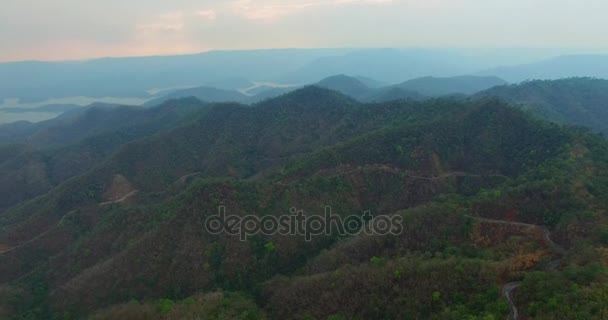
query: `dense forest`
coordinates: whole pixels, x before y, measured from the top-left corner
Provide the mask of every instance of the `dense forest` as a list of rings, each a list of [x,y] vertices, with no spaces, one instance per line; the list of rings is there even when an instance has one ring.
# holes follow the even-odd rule
[[[604,134],[608,133],[608,125],[606,119],[608,112],[607,104],[608,98],[608,80],[591,78],[568,78],[557,80],[538,80],[526,81],[519,84],[495,87],[479,93],[478,96],[489,96],[500,97],[514,103],[520,104],[522,108],[550,121],[588,127]]]
[[[41,124],[1,127],[0,134],[0,315],[4,319],[504,319],[513,309],[503,292],[507,284],[518,283],[510,298],[524,319],[603,319],[608,316],[608,142],[592,130],[563,124],[587,125],[598,132],[606,129],[592,120],[602,118],[601,82],[590,79],[571,79],[560,82],[530,82],[515,86],[498,87],[469,98],[462,97],[386,99],[391,101],[366,103],[325,88],[310,86],[250,105],[235,103],[204,103],[194,99],[170,100],[144,110],[124,107],[88,108]],[[298,207],[308,215],[321,215],[327,205],[339,216],[370,214],[402,218],[403,228],[398,234],[317,235],[307,242],[302,235],[257,234],[242,242],[237,235],[207,233],[204,221],[222,207],[234,215],[281,216]],[[567,100],[558,95],[568,94],[563,85],[581,94]],[[366,222],[360,219],[357,227],[363,231]],[[575,100],[586,107],[574,109]]]

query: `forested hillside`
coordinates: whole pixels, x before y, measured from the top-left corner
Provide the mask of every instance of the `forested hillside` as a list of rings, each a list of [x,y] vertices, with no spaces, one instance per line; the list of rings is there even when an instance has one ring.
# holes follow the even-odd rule
[[[448,77],[425,77],[413,79],[398,84],[370,87],[358,78],[344,75],[337,75],[323,79],[315,85],[337,91],[363,102],[382,102],[403,99],[408,99],[423,100],[428,98],[455,95],[471,95],[490,88],[507,84],[507,82],[497,77],[466,76]]]
[[[608,88],[608,80],[589,78],[571,78],[558,80],[544,80],[527,81],[517,85],[501,86],[487,90],[478,94],[480,96],[496,96],[515,103],[521,104],[524,109],[548,120],[574,125],[588,127],[604,134],[608,133]]]
[[[84,139],[41,150],[25,144],[0,148],[1,177],[14,186],[35,166],[44,173],[52,163],[92,157],[91,165],[50,181],[35,194],[24,192],[0,192],[5,208],[0,214],[0,317],[11,319],[396,319],[504,319],[513,309],[507,297],[526,319],[600,319],[607,313],[608,247],[608,142],[589,131],[542,121],[498,98],[446,98],[363,103],[332,90],[311,86],[249,106],[233,103],[204,104],[190,99],[173,101],[137,113],[145,119],[135,126],[115,126],[109,131],[81,131]],[[237,235],[209,232],[205,221],[222,207],[231,215],[282,216],[296,208],[311,216],[322,216],[327,205],[338,217],[358,216],[352,236],[334,232],[311,237],[276,233],[252,235],[242,242]],[[403,222],[401,233],[378,235],[365,234],[364,212],[401,218]],[[513,296],[501,295],[506,284],[517,282],[519,287]],[[78,128],[78,120],[53,129],[58,132]]]
[[[102,162],[122,146],[130,142],[186,124],[194,120],[206,111],[205,104],[195,99],[184,99],[175,101],[170,101],[154,109],[146,110],[134,107],[93,107],[68,113],[55,119],[35,124],[29,123],[25,127],[13,126],[3,126],[1,131],[4,135],[4,144],[0,146],[0,207],[0,212],[8,207],[42,194],[72,177],[83,173]]]
[[[463,94],[464,95],[470,95],[493,87],[507,84],[507,82],[497,77],[487,76],[489,77],[473,76],[458,76],[454,77],[426,77],[418,78],[406,81],[395,86],[403,89],[419,93],[426,96],[439,96]]]

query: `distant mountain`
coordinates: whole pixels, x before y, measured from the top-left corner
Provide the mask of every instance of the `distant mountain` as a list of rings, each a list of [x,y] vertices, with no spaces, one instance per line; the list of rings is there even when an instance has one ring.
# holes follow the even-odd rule
[[[380,88],[389,85],[388,83],[367,77],[359,76],[357,76],[353,77],[357,79],[365,85],[370,88]]]
[[[69,111],[84,108],[80,105],[68,104],[48,104],[50,105],[45,105],[37,107],[28,108],[18,107],[10,107],[0,108],[0,111],[11,113],[19,113],[36,112],[61,113]]]
[[[549,59],[534,63],[521,65],[499,67],[480,72],[481,75],[494,75],[511,82],[520,82],[526,80],[553,80],[562,78],[577,77],[592,77],[608,79],[608,55],[598,55],[567,55]]]
[[[268,99],[293,91],[300,87],[276,87],[264,86],[248,91],[253,95],[247,95],[239,91],[233,90],[218,89],[218,88],[203,86],[205,87],[197,87],[188,89],[176,90],[166,95],[162,95],[159,97],[148,101],[142,106],[147,107],[157,106],[169,100],[191,97],[199,99],[199,100],[212,103],[217,102],[236,102],[246,104],[256,103]]]
[[[379,87],[373,88],[368,86],[358,77],[353,77],[345,75],[336,75],[324,79],[315,84],[317,86],[337,91],[343,94],[356,99],[362,102],[382,102],[394,100],[409,99],[421,100],[427,98],[427,97],[415,91],[401,88],[394,86]],[[380,84],[376,82],[375,85]]]
[[[317,86],[337,91],[361,101],[376,102],[407,98],[420,99],[429,96],[435,96],[453,94],[470,94],[497,85],[507,83],[497,78],[493,77],[460,76],[449,78],[438,78],[428,77],[411,80],[395,86],[387,86],[381,87],[382,83],[369,78],[348,76],[341,74],[328,77],[316,83]],[[157,98],[148,101],[142,106],[146,107],[157,106],[168,100],[190,97],[194,97],[207,102],[236,102],[248,104],[257,102],[284,94],[299,88],[299,86],[266,86],[262,85],[246,92],[247,94],[234,90],[205,86],[183,89],[176,89],[159,93]],[[38,108],[34,110],[56,112],[79,109],[77,106],[67,105],[52,105]],[[26,112],[19,108],[5,108],[4,110],[10,112]]]
[[[256,94],[250,97],[250,102],[254,103],[259,102],[277,97],[281,95],[289,93],[301,88],[300,86],[295,86],[293,87],[281,87],[267,88],[260,90],[255,90]]]
[[[324,79],[317,83],[318,86],[337,91],[361,101],[368,102],[378,102],[402,99],[423,99],[431,97],[450,95],[470,95],[483,90],[499,85],[504,85],[507,81],[494,77],[468,76],[460,76],[444,78],[426,77],[409,80],[400,84],[376,88],[371,88],[357,78],[344,75],[336,75]]]
[[[470,95],[493,87],[507,84],[507,82],[497,77],[465,76],[456,76],[443,78],[437,77],[425,77],[409,80],[400,84],[396,85],[396,87],[411,91],[417,92],[423,95],[430,96],[440,96],[458,94]]]
[[[293,49],[230,51],[216,51],[189,55],[95,59],[89,61],[0,63],[0,100],[18,98],[22,103],[41,102],[54,98],[81,97],[97,98],[106,97],[136,98],[145,99],[150,97],[150,92],[156,93],[196,85],[231,90],[247,88],[253,81],[271,81],[284,84],[308,84],[336,74],[354,75],[371,88],[381,87],[379,83],[396,83],[425,76],[448,77],[466,74],[495,75],[512,82],[533,78],[550,78],[577,76],[606,77],[606,55],[565,56],[527,65],[496,68],[499,64],[523,59],[493,59],[481,53],[460,53],[456,50],[418,49],[344,49]],[[513,55],[523,54],[516,51]]]
[[[144,109],[138,106],[123,106],[111,104],[97,103],[67,111],[52,119],[35,123],[23,121],[0,125],[0,145],[7,144],[24,144],[35,149],[46,149],[60,147],[74,143],[95,135],[106,133],[117,133],[120,129],[129,127],[132,132],[136,132],[140,126],[163,126],[162,121],[168,126],[180,119],[180,115],[191,108],[197,108],[204,103],[194,98],[177,100],[177,104],[182,105],[184,110],[173,110],[176,100],[169,100],[157,108]],[[173,117],[177,118],[170,121]]]
[[[256,85],[258,86],[251,87],[244,90],[242,92],[248,95],[253,96],[269,90],[277,89],[279,88],[274,86],[268,85]]]
[[[194,97],[203,101],[210,102],[246,102],[251,98],[235,90],[227,90],[204,86],[202,87],[197,87],[188,89],[176,90],[166,95],[147,101],[144,105],[144,107],[148,107],[160,105],[164,102],[175,99],[191,97]]]
[[[274,50],[217,51],[188,55],[117,58],[108,58],[85,61],[55,62],[26,62],[0,63],[0,101],[7,98],[19,98],[23,102],[40,102],[52,98],[83,96],[96,98],[103,97],[150,97],[146,90],[169,88],[179,86],[203,84],[228,89],[235,89],[252,80],[273,80],[284,74],[298,69],[320,57],[331,55],[338,55],[353,51],[352,49],[278,49]]]
[[[321,57],[298,70],[287,74],[282,79],[287,82],[293,82],[308,83],[337,74],[348,74],[375,79],[384,82],[393,83],[425,76],[454,76],[464,74],[470,74],[486,68],[487,64],[473,57],[460,55],[451,51],[416,49],[367,49],[358,50],[340,55]]]
[[[369,95],[372,90],[360,80],[354,77],[350,77],[342,74],[343,75],[337,75],[326,78],[316,83],[317,86],[340,92],[346,95],[359,99],[368,95]]]
[[[372,91],[367,94],[361,101],[368,102],[384,102],[389,101],[406,99],[421,100],[430,98],[417,92],[394,86],[389,86],[387,87],[379,88]]]
[[[0,214],[3,209],[20,201],[24,201],[47,191],[51,188],[74,176],[79,175],[97,165],[122,146],[130,142],[165,131],[189,123],[205,112],[205,104],[195,99],[171,100],[158,107],[146,109],[138,107],[108,107],[94,106],[66,113],[54,119],[38,123],[21,122],[0,126],[0,194],[7,195],[0,198]]]
[[[74,136],[67,135],[65,140],[58,138],[53,132],[53,128],[61,127],[70,124],[74,120],[85,115],[87,111],[92,110],[110,109],[119,106],[115,105],[97,103],[87,106],[81,106],[69,108],[55,117],[48,120],[33,123],[28,121],[21,121],[0,125],[0,144],[10,144],[23,143],[28,144],[33,140],[35,147],[52,147],[56,143],[62,144],[71,142],[80,138],[78,135]],[[38,134],[46,141],[37,141],[37,139],[29,139]],[[83,129],[87,130],[91,129],[84,124]],[[16,112],[21,110],[21,108],[14,108]],[[50,145],[47,143],[53,141]],[[47,132],[49,135],[45,136]]]
[[[242,78],[230,78],[226,79],[219,79],[211,81],[206,83],[205,86],[228,90],[235,90],[242,89],[250,87],[254,84],[249,80]]]
[[[608,80],[588,78],[570,78],[558,80],[541,80],[529,81],[514,85],[496,87],[479,93],[478,96],[493,96],[502,98],[515,103],[522,104],[524,109],[528,110],[548,120],[574,125],[583,126],[608,134]]]

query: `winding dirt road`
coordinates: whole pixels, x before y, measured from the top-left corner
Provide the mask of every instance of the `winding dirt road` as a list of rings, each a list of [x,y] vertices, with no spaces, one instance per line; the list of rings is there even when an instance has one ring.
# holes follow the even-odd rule
[[[503,287],[502,293],[505,298],[506,299],[510,309],[509,317],[508,315],[507,319],[510,320],[517,320],[519,316],[517,307],[516,306],[512,299],[512,292],[516,289],[521,285],[521,282],[517,281],[519,282],[514,282],[508,283],[505,285]]]
[[[0,254],[3,254],[14,250],[15,249],[6,245],[0,244]]]
[[[105,206],[107,205],[121,203],[127,200],[131,197],[138,193],[138,190],[134,190],[126,194],[119,199],[112,201],[110,201],[99,203],[99,206]]]
[[[410,175],[408,176],[409,178],[434,181],[435,180],[439,180],[448,178],[453,177],[475,177],[479,178],[488,177],[493,177],[508,178],[507,176],[500,174],[476,174],[464,172],[456,171],[454,172],[449,172],[436,176],[424,176]]]
[[[9,253],[18,249],[26,245],[34,242],[40,239],[45,236],[51,232],[56,228],[62,225],[67,216],[73,213],[76,210],[73,210],[68,213],[61,218],[58,222],[49,228],[45,231],[30,239],[20,244],[13,247],[4,246],[4,250],[0,249],[0,255],[3,254]]]
[[[506,225],[512,225],[527,228],[533,228],[542,230],[544,239],[547,245],[553,252],[560,257],[548,263],[547,270],[549,271],[553,271],[557,270],[562,258],[566,251],[563,247],[554,242],[551,238],[551,233],[549,229],[543,226],[536,225],[518,222],[514,222],[469,216],[467,216],[481,222]],[[510,309],[510,313],[507,318],[507,320],[519,320],[519,315],[518,310],[512,298],[513,291],[522,285],[520,281],[518,281],[508,283],[503,286],[502,293],[508,304]]]

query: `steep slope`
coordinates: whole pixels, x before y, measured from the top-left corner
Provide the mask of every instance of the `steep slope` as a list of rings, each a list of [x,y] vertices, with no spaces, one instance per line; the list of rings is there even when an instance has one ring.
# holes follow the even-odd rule
[[[121,115],[128,117],[132,111],[136,111],[139,107],[99,103],[95,103],[85,107],[75,108],[61,113],[56,117],[48,120],[34,123],[28,122],[23,122],[11,123],[0,126],[0,144],[13,144],[18,143],[27,144],[36,148],[46,148],[69,144],[82,138],[99,129],[98,124],[108,123],[109,126],[124,123],[120,118]],[[114,121],[108,121],[107,117],[115,117]]]
[[[13,138],[18,141],[22,141],[22,145],[8,145],[0,149],[0,212],[10,206],[22,201],[28,200],[49,190],[53,187],[72,177],[83,173],[101,162],[124,144],[188,123],[205,112],[204,104],[197,100],[189,100],[171,101],[162,106],[147,110],[135,108],[92,108],[70,116],[66,115],[49,123],[32,124],[29,131]]]
[[[588,127],[600,132],[608,133],[608,125],[606,119],[608,119],[608,80],[588,78],[570,78],[551,81],[530,81],[515,85],[498,87],[487,90],[478,94],[478,96],[493,96],[500,97],[515,103],[522,104],[524,109],[529,111],[549,120],[568,124]]]

